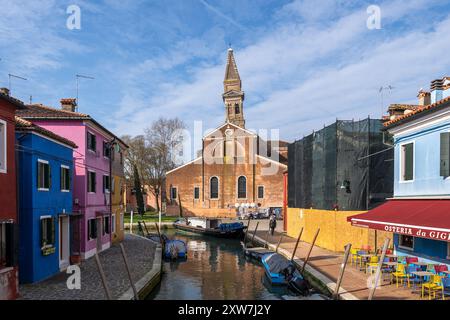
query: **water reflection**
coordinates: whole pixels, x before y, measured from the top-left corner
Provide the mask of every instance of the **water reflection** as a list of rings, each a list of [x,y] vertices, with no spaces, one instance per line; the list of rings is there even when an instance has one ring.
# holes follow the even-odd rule
[[[184,262],[165,262],[163,278],[161,283],[148,299],[177,300],[191,299],[195,300],[228,299],[255,299],[259,300],[272,299],[279,299],[284,295],[289,294],[288,290],[283,287],[274,288],[268,283],[261,265],[245,258],[238,240],[222,239],[173,231],[169,231],[167,235],[171,238],[176,238],[186,241],[188,245],[188,259]]]

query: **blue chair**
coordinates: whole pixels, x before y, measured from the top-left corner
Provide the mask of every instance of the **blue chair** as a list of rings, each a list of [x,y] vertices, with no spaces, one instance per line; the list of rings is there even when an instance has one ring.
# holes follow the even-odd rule
[[[357,253],[357,262],[356,264],[357,266],[359,262],[359,266],[360,270],[362,269],[364,261],[363,262],[363,257],[360,255],[364,255],[368,253],[367,252],[366,250],[359,250]]]
[[[450,295],[450,278],[448,277],[444,278],[442,278],[442,299],[445,300],[445,295]]]

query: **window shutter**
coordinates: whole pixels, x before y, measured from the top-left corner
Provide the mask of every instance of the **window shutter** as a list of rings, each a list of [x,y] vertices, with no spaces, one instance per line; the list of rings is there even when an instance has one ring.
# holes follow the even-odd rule
[[[65,188],[65,184],[64,186],[65,181],[64,172],[64,168],[62,167],[60,167],[60,190],[66,189]]]
[[[103,176],[103,193],[105,193],[106,189],[106,176]]]
[[[50,220],[49,218],[50,228],[50,243],[51,245],[55,245],[55,219],[53,216]]]
[[[405,149],[404,154],[405,157],[404,162],[405,166],[404,171],[404,181],[408,181],[413,179],[413,170],[414,170],[413,166],[414,166],[413,162],[414,154],[413,145],[412,143],[404,146]]]
[[[50,164],[45,165],[48,179],[48,189],[51,189],[52,181],[52,177]]]
[[[41,176],[40,168],[40,164],[41,163],[37,162],[37,170],[36,174],[37,178],[37,188],[40,188],[40,174]]]
[[[41,244],[41,248],[45,246],[46,245],[45,240],[44,234],[45,230],[45,223],[46,223],[45,219],[41,219],[40,222],[40,236]]]
[[[450,176],[450,133],[446,132],[447,133],[441,133],[440,136],[440,176],[445,177],[446,177]]]

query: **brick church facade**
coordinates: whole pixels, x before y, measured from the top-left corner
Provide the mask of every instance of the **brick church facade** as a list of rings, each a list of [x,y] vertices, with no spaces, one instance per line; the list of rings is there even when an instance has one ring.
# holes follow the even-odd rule
[[[225,108],[225,123],[207,135],[203,137],[202,149],[199,153],[199,157],[173,170],[166,173],[167,214],[179,214],[181,204],[184,215],[207,216],[236,216],[237,207],[247,208],[252,207],[266,208],[283,206],[283,174],[287,169],[287,143],[282,141],[266,141],[253,132],[245,129],[244,106],[244,94],[241,81],[234,57],[233,50],[229,49],[225,75],[223,100]]]

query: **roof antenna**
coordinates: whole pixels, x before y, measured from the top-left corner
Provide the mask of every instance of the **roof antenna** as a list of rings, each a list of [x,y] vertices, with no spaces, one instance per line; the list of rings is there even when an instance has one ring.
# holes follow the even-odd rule
[[[90,76],[77,74],[76,77],[76,112],[78,112],[79,98],[79,79],[81,78],[93,80],[96,78]]]
[[[18,76],[13,74],[8,74],[9,80],[9,89],[10,95],[12,91],[11,90],[11,78],[15,78],[20,79],[26,81],[27,81],[27,79],[23,77]]]
[[[383,107],[384,109],[384,91],[387,90],[389,91],[389,95],[394,88],[394,87],[390,85],[389,85],[385,87],[381,86],[378,91],[379,91],[381,99],[381,119],[383,118],[383,114],[384,112]]]

